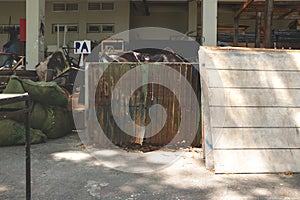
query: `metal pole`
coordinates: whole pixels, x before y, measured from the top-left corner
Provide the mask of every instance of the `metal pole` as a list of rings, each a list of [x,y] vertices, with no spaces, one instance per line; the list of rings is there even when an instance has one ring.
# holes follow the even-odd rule
[[[29,114],[29,110],[27,110],[27,111],[25,114],[25,140],[26,158],[26,194],[26,200],[30,200],[31,198],[31,173],[30,150],[30,127]],[[30,104],[30,100],[26,100],[26,109],[29,109]]]

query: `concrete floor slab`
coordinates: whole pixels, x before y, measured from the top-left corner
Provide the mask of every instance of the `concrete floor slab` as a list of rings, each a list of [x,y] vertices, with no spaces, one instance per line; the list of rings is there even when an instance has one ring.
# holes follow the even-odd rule
[[[203,161],[199,152],[188,151],[180,156],[173,164],[149,173],[132,173],[120,171],[106,166],[105,162],[109,161],[114,164],[120,163],[121,156],[111,155],[112,158],[100,161],[91,156],[87,150],[81,145],[77,135],[70,135],[64,138],[54,140],[50,140],[45,144],[32,145],[32,199],[51,200],[59,199],[70,200],[100,199],[109,200],[115,199],[128,200],[154,200],[158,199],[169,200],[228,199],[300,199],[300,174],[222,174],[216,175],[212,172],[206,170]],[[25,199],[25,154],[23,146],[16,146],[12,147],[0,147],[0,200],[14,200]],[[136,167],[134,162],[126,162],[127,168]],[[165,155],[169,154],[173,155],[179,152],[165,152]],[[149,166],[153,163],[153,159],[150,159]]]

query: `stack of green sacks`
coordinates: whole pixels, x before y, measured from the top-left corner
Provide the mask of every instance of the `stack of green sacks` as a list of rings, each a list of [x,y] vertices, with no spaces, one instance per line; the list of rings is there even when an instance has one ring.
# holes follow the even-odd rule
[[[31,139],[31,143],[39,143],[45,141],[46,137],[51,139],[62,137],[71,131],[74,128],[72,114],[68,109],[68,98],[65,92],[54,82],[34,82],[30,80],[21,80],[15,76],[11,76],[9,83],[3,93],[23,93],[28,92],[32,100],[30,107],[30,113]],[[13,118],[14,122],[13,124],[11,120],[6,120],[0,121],[0,146],[7,145],[20,144],[24,143],[24,137],[19,136],[20,132],[24,133],[22,125],[17,123],[24,123],[24,116],[21,115]],[[24,107],[24,102],[8,105],[5,107],[15,108]],[[20,126],[22,131],[18,131],[13,127]],[[11,138],[8,140],[4,139],[6,138]],[[10,132],[5,130],[10,129]],[[43,134],[47,136],[42,137]],[[5,126],[5,129],[1,128]]]

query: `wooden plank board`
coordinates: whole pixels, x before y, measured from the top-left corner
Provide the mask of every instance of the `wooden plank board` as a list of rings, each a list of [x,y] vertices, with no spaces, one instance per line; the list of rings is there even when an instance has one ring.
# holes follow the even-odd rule
[[[276,127],[280,128],[285,127],[285,128],[292,127],[300,127],[300,108],[273,108],[263,107],[259,108],[245,107],[210,107],[211,117],[211,121],[212,127],[266,127],[264,128],[272,127]]]
[[[213,143],[214,149],[236,149],[259,148],[300,148],[300,128],[214,128],[211,130],[214,136],[213,137]]]
[[[300,107],[300,90],[288,89],[247,89],[215,88],[209,89],[210,93],[209,100],[211,106],[260,106],[281,107]]]
[[[255,71],[233,70],[206,70],[206,76],[204,77],[207,84],[209,88],[219,88],[217,87],[226,88],[278,88],[276,89],[283,88],[295,88],[300,89],[300,71],[290,71],[292,72],[286,71]]]
[[[205,84],[203,79],[200,79],[202,88],[201,89],[201,111],[203,114],[203,158],[205,158],[205,165],[207,169],[214,169],[214,159],[213,154],[212,135],[211,129],[210,110],[208,104],[208,90],[205,89]]]
[[[300,51],[232,48],[201,47],[199,53],[202,81],[204,102],[203,107],[204,114],[205,146],[205,151],[207,168],[213,166],[217,173],[249,173],[282,172],[290,171],[295,172],[300,172],[300,127]]]
[[[248,70],[286,70],[284,71],[300,70],[300,62],[298,62],[300,55],[300,51],[292,51],[284,50],[286,51],[278,50],[265,50],[241,48],[234,48],[230,47],[228,48],[221,48],[201,47],[199,52],[200,60],[200,66],[209,69],[226,69],[231,70],[235,69]],[[218,59],[212,59],[216,57]]]
[[[216,173],[255,173],[259,172],[263,173],[272,172],[300,172],[300,160],[295,158],[300,158],[300,149],[263,149],[249,150],[243,149],[245,150],[214,150],[215,170]]]

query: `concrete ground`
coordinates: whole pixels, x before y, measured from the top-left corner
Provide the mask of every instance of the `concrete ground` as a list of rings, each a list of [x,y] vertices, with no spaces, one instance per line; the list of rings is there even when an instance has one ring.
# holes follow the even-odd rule
[[[120,171],[106,167],[102,162],[92,157],[81,144],[77,135],[70,135],[64,138],[54,140],[50,140],[45,144],[32,145],[32,199],[51,200],[72,200],[76,199],[81,200],[97,199],[110,200],[114,199],[129,200],[171,200],[226,199],[230,200],[239,199],[300,199],[300,174],[227,174],[217,175],[205,169],[201,154],[198,150],[194,151],[187,151],[174,163],[170,166],[162,168],[155,172],[139,174]],[[8,199],[13,200],[25,199],[25,154],[23,146],[16,146],[12,147],[0,147],[0,199],[4,200]],[[127,168],[136,167],[134,162],[127,162]],[[118,163],[120,158],[108,160],[112,162]],[[173,154],[177,152],[167,152]]]

